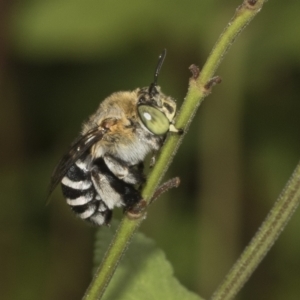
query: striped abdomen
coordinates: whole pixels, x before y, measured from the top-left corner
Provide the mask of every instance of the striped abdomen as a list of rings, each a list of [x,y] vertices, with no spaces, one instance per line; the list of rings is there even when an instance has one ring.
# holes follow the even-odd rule
[[[68,204],[75,213],[81,218],[92,222],[97,225],[108,224],[111,218],[113,208],[122,206],[129,207],[131,206],[140,200],[140,195],[131,184],[126,183],[117,177],[110,171],[102,158],[100,158],[92,162],[90,168],[85,161],[78,160],[72,165],[62,180],[62,190]]]

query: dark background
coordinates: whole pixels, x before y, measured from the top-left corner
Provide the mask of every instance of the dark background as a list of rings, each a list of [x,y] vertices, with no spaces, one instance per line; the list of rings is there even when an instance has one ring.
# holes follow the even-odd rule
[[[1,198],[0,221],[0,298],[12,300],[26,299],[81,299],[91,277],[94,228],[75,218],[67,207],[59,189],[55,192],[49,205],[45,205],[46,192],[53,167],[78,133],[82,122],[95,110],[100,101],[115,91],[133,89],[151,84],[158,56],[163,48],[167,48],[168,54],[160,75],[159,83],[165,93],[174,97],[180,107],[185,95],[190,74],[187,68],[193,63],[202,66],[217,38],[242,0],[164,1],[101,1],[31,0],[15,1],[1,0],[0,5],[0,167]],[[169,192],[150,208],[147,219],[140,228],[146,235],[155,239],[173,265],[175,274],[185,286],[207,298],[211,294],[258,228],[285,184],[300,158],[300,103],[299,99],[300,85],[300,1],[290,0],[285,2],[273,0],[267,3],[259,14],[232,47],[217,73],[223,80],[201,106],[166,178],[181,176],[181,188]],[[240,294],[240,299],[300,299],[300,246],[299,237],[300,215],[297,211],[283,234]]]

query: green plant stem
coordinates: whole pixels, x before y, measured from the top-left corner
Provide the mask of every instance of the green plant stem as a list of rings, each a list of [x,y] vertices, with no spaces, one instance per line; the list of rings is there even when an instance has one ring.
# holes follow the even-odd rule
[[[188,92],[178,116],[175,124],[177,128],[182,128],[186,132],[195,114],[197,109],[205,97],[209,94],[214,83],[212,79],[216,70],[228,49],[233,43],[238,35],[252,19],[261,8],[265,1],[261,0],[256,1],[252,0],[245,1],[237,10],[233,18],[223,32],[209,56],[199,76],[194,76],[190,79]],[[104,292],[118,264],[134,233],[140,225],[141,221],[144,217],[143,213],[133,221],[126,213],[111,244],[86,293],[84,297],[85,300],[91,300],[100,299]],[[142,198],[149,202],[158,185],[168,168],[182,140],[183,135],[170,134],[161,150],[160,154],[153,169],[148,178],[142,193]]]
[[[192,121],[197,109],[204,99],[211,91],[210,81],[212,80],[216,70],[230,46],[232,45],[236,38],[246,26],[260,10],[265,0],[258,0],[254,5],[250,5],[251,0],[244,1],[242,5],[238,7],[234,16],[225,29],[217,41],[201,71],[198,78],[190,78],[189,87],[187,95],[176,120],[176,128],[184,128],[184,132],[187,132],[189,126]],[[145,199],[150,199],[155,189],[158,185],[171,163],[176,152],[182,141],[183,136],[174,135],[170,135],[166,141],[156,163],[155,168],[150,174],[142,194]]]
[[[127,217],[124,217],[121,222],[115,235],[112,241],[92,282],[83,299],[101,299],[102,296],[111,278],[112,277],[123,254],[126,250],[129,243],[134,233],[137,229],[142,220],[141,218],[135,220],[131,220]]]
[[[289,181],[262,225],[252,240],[228,274],[224,281],[212,296],[211,300],[226,300],[233,299],[254,271],[276,240],[290,219],[300,202],[300,164],[299,162]]]

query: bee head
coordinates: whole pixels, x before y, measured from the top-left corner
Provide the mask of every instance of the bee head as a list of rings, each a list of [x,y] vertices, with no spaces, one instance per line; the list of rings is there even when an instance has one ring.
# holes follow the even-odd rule
[[[172,98],[165,95],[161,92],[160,88],[157,84],[158,76],[163,63],[167,52],[165,48],[162,53],[159,57],[158,63],[155,72],[154,76],[154,80],[148,88],[142,88],[138,93],[138,113],[144,126],[152,133],[156,135],[165,135],[169,131],[170,127],[175,115],[176,111],[176,103]]]

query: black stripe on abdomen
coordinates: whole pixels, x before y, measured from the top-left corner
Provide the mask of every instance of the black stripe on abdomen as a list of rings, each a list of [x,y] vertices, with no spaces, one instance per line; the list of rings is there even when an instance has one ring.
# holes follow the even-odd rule
[[[82,196],[84,196],[88,198],[90,198],[94,196],[94,188],[92,188],[85,190],[74,189],[63,184],[61,184],[63,195],[67,198],[71,200],[74,199],[78,198]]]
[[[67,172],[66,175],[70,180],[75,181],[83,181],[87,179],[88,178],[88,174],[82,169],[80,168],[75,164],[73,164]]]

